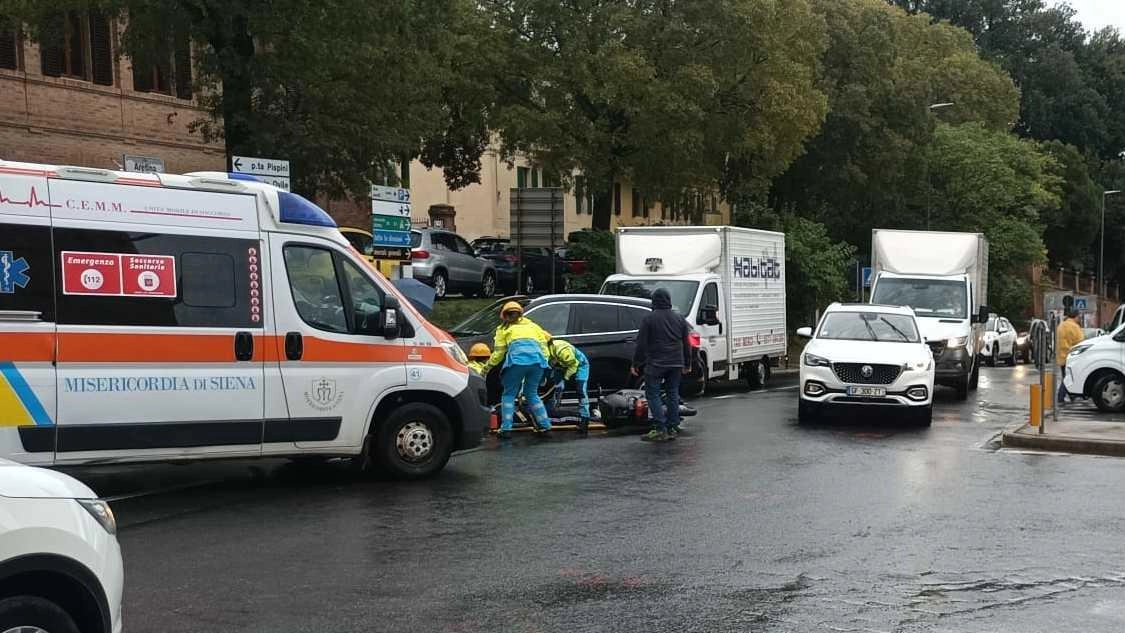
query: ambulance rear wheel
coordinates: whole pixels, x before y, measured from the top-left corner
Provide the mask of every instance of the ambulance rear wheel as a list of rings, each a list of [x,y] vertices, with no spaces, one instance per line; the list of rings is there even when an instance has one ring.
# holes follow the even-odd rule
[[[453,447],[452,426],[443,412],[435,406],[424,403],[407,403],[394,410],[380,426],[375,438],[375,445],[372,449],[372,458],[381,469],[391,476],[402,479],[418,479],[430,476],[441,470],[449,460]]]

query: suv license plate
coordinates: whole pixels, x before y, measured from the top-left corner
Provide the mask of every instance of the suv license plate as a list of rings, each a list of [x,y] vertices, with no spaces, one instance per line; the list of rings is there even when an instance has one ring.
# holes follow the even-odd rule
[[[882,387],[847,387],[847,395],[855,397],[884,397],[886,394],[886,389]]]

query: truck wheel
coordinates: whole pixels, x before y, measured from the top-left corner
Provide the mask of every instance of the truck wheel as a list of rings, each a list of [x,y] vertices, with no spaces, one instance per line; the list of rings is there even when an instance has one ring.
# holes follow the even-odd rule
[[[994,367],[998,366],[999,346],[994,344],[991,351],[989,358],[988,357],[989,366]]]
[[[371,447],[373,459],[378,466],[392,476],[404,479],[419,479],[433,475],[443,468],[451,456],[453,445],[453,436],[451,424],[443,412],[435,406],[424,403],[407,403],[395,409],[379,427],[374,439],[375,445]]]
[[[757,390],[765,387],[770,377],[770,368],[767,361],[751,361],[747,378],[750,390]]]
[[[1010,368],[1016,366],[1018,358],[1017,357],[1017,350],[1013,349],[1012,353],[1007,360],[1006,363]]]
[[[70,615],[55,603],[38,597],[30,596],[16,596],[0,600],[0,631],[59,633],[80,633]],[[95,623],[86,623],[92,627]]]
[[[974,364],[969,379],[969,390],[977,390],[979,386],[980,370],[980,365],[979,361]]]
[[[1092,397],[1097,408],[1104,412],[1119,412],[1125,409],[1125,379],[1119,374],[1114,373],[1106,376],[1097,381],[1092,392]]]

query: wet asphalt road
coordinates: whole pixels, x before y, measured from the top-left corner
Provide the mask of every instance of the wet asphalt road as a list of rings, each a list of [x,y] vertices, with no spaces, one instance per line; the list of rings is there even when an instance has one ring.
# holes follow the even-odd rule
[[[530,437],[456,456],[438,478],[417,484],[355,480],[339,468],[252,463],[133,467],[76,471],[101,494],[115,495],[126,562],[126,631],[170,633],[208,631],[293,632],[411,631],[462,632],[969,631],[1120,631],[1125,625],[1125,460],[997,451],[995,435],[1021,417],[1031,372],[1021,367],[984,370],[981,390],[965,404],[941,390],[933,427],[920,430],[873,418],[800,428],[795,421],[795,378],[777,382],[769,392],[746,393],[734,387],[696,402],[701,414],[688,422],[689,436],[665,445],[643,444],[635,435],[537,441]]]

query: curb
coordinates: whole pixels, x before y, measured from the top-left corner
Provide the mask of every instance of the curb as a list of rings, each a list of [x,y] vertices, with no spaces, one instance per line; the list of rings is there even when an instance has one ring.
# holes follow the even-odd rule
[[[1033,428],[1026,423],[1014,430],[1006,431],[1002,434],[1002,448],[1021,448],[1057,452],[1121,457],[1125,457],[1125,441],[1103,440],[1061,435],[1042,435],[1023,432]]]

